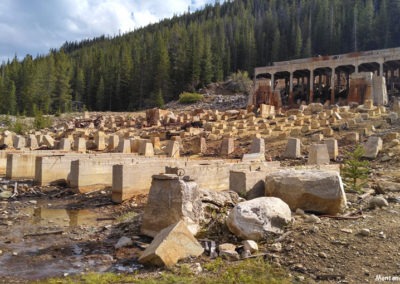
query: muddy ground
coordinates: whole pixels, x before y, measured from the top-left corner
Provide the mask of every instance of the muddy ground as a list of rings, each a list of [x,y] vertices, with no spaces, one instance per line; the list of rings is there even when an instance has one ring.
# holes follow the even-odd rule
[[[120,205],[112,204],[110,197],[110,189],[105,189],[94,193],[81,195],[73,194],[70,189],[61,187],[34,187],[34,191],[22,192],[12,199],[0,201],[0,282],[5,283],[27,282],[34,280],[93,271],[98,272],[108,271],[126,273],[137,271],[149,275],[158,269],[144,267],[137,263],[137,258],[152,240],[139,234],[140,222],[147,196],[139,196]],[[320,216],[320,221],[309,223],[304,216],[294,215],[294,222],[283,236],[271,238],[260,243],[261,252],[268,261],[278,263],[297,279],[307,282],[334,283],[361,283],[374,282],[377,277],[396,277],[400,275],[400,192],[387,192],[383,195],[390,201],[389,206],[381,209],[368,209],[368,203],[372,195],[362,195],[355,193],[348,193],[349,208],[346,213],[351,217],[344,219]],[[373,171],[369,183],[372,188],[377,179],[399,182],[398,162],[372,163]],[[118,249],[113,248],[121,236],[131,237],[134,242],[131,246]],[[231,242],[241,244],[239,240],[226,232],[218,236],[217,242]],[[202,263],[210,260],[206,255],[195,261]],[[371,233],[366,237],[359,233],[364,229],[368,229]],[[301,161],[284,161],[288,164],[301,163]]]

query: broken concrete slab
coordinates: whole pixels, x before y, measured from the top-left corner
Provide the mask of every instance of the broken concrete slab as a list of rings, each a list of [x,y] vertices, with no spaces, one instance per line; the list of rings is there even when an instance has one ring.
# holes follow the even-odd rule
[[[298,170],[288,169],[275,172],[267,175],[265,183],[265,195],[272,196],[280,198],[288,204],[292,211],[294,211],[299,208],[305,211],[317,212],[323,214],[336,214],[342,211],[346,206],[346,197],[343,186],[342,180],[339,173],[332,171],[310,170]]]
[[[175,265],[180,260],[189,257],[199,257],[204,251],[203,247],[201,246],[187,227],[184,221],[180,221],[165,228],[158,233],[150,245],[139,258],[140,263],[171,267]]]
[[[285,202],[278,198],[272,197],[262,197],[239,203],[230,212],[227,219],[227,225],[230,231],[237,236],[245,240],[247,239],[256,241],[264,239],[269,235],[274,234],[280,234],[284,232],[284,227],[291,222],[291,212],[289,207]]]

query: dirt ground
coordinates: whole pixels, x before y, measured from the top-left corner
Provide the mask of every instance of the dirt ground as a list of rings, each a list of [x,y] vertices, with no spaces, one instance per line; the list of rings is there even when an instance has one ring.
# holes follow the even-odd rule
[[[110,197],[110,189],[82,195],[73,194],[68,188],[45,187],[36,189],[35,193],[27,192],[10,200],[0,202],[0,283],[15,283],[92,271],[98,272],[109,271],[127,273],[137,271],[145,274],[154,273],[157,269],[143,267],[135,261],[152,240],[139,234],[140,222],[147,196],[139,196],[120,205],[112,204]],[[354,212],[347,220],[321,216],[319,221],[309,223],[303,215],[294,215],[294,222],[282,237],[272,237],[260,243],[261,251],[269,261],[278,263],[297,279],[305,282],[332,283],[370,283],[381,277],[400,277],[400,193],[392,192],[385,195],[391,202],[387,208],[368,209],[369,195],[362,199],[360,194],[352,193],[347,194],[349,205],[348,213]],[[372,163],[373,171],[370,180],[371,187],[376,178],[397,181],[399,177],[397,163],[389,162],[383,165],[379,163]],[[133,245],[118,249],[113,248],[121,236],[133,238]],[[239,245],[240,241],[227,232],[215,240],[218,242],[235,242]],[[202,263],[209,261],[208,257],[204,256],[195,261]],[[362,229],[368,229],[370,233],[367,237],[360,234]],[[287,164],[300,164],[301,160],[283,162]],[[280,151],[278,144],[276,150]]]

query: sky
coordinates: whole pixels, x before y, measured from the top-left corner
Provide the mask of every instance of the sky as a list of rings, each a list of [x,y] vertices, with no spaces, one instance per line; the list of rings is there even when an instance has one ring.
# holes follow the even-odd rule
[[[194,11],[203,7],[208,3],[214,3],[214,0],[0,0],[0,63],[17,55],[20,60],[28,54],[34,57],[48,53],[50,49],[57,49],[67,41],[79,41],[105,35],[112,36],[125,33],[148,24],[157,22],[162,19],[182,14],[189,10]]]

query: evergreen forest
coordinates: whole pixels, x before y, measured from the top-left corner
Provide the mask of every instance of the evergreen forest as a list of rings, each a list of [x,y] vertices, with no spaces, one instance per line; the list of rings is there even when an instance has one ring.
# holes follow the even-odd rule
[[[166,102],[177,99],[183,91],[194,91],[210,83],[223,80],[238,70],[247,71],[251,75],[255,67],[269,65],[277,61],[321,55],[327,55],[395,47],[400,46],[400,26],[397,21],[400,14],[400,0],[232,0],[208,5],[201,10],[176,16],[122,35],[112,37],[104,36],[79,42],[66,42],[59,48],[50,50],[48,54],[34,57],[28,54],[22,60],[16,57],[0,65],[0,113],[6,114],[33,115],[37,113],[58,113],[70,111],[73,101],[82,102],[88,110],[109,111],[129,111],[162,105]]]

